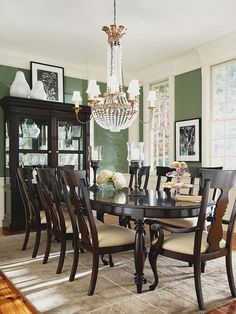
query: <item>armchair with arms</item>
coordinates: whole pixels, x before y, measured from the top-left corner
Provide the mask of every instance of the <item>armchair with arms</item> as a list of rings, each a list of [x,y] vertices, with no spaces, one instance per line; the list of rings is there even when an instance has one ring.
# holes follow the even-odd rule
[[[227,207],[229,190],[236,186],[236,171],[226,170],[217,170],[211,171],[203,168],[202,173],[201,187],[202,189],[202,198],[199,215],[196,226],[185,229],[174,228],[156,224],[152,225],[155,236],[152,241],[149,256],[149,261],[153,271],[155,280],[153,284],[150,286],[150,290],[154,290],[158,283],[158,278],[156,262],[158,255],[161,255],[193,264],[195,288],[196,292],[199,309],[202,310],[205,308],[202,291],[201,282],[201,271],[204,266],[205,262],[217,258],[224,256],[226,263],[226,268],[229,285],[232,297],[236,297],[236,291],[232,266],[232,239],[236,215],[236,201],[232,210],[230,219],[226,221],[223,217]],[[220,190],[220,194],[215,205],[210,227],[208,232],[204,228],[208,204],[208,199],[210,188]],[[223,239],[223,224],[228,226],[227,231],[226,240]],[[172,232],[164,235],[164,230]]]

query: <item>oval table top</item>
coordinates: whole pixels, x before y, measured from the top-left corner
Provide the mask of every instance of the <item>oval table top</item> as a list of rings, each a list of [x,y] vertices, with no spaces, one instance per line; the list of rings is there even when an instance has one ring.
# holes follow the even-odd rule
[[[198,216],[200,207],[200,202],[178,201],[169,194],[171,193],[162,192],[154,190],[141,190],[139,195],[134,195],[135,191],[128,188],[124,188],[120,190],[108,191],[104,190],[90,191],[90,199],[92,208],[98,211],[99,209],[104,211],[104,212],[116,215],[126,215],[136,219],[142,219],[143,217],[154,218],[181,218],[194,217]]]

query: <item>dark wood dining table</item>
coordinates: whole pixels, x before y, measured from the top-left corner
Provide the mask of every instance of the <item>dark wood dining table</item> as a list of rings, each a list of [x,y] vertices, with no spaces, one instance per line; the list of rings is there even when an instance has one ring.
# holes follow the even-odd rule
[[[134,195],[138,193],[128,188],[124,188],[120,190],[110,191],[105,190],[90,191],[90,200],[93,209],[97,211],[97,218],[102,221],[105,213],[112,215],[123,216],[127,216],[135,221],[135,229],[136,231],[134,256],[136,273],[135,274],[135,281],[138,293],[142,293],[142,285],[147,282],[143,274],[145,260],[147,255],[147,251],[145,246],[144,233],[144,220],[148,218],[150,219],[167,218],[186,218],[199,216],[200,203],[181,202],[177,201],[167,192],[159,192],[155,190],[141,190],[139,195]]]

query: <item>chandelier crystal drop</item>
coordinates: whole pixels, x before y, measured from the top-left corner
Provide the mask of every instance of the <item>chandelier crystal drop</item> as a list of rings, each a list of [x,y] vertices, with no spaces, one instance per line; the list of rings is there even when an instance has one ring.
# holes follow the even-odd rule
[[[129,127],[134,122],[138,115],[138,97],[140,93],[139,90],[140,89],[138,80],[132,80],[129,85],[128,91],[129,97],[127,98],[124,88],[122,65],[122,50],[121,39],[124,34],[125,28],[123,25],[116,26],[116,0],[114,0],[114,24],[109,27],[105,26],[101,29],[108,35],[107,56],[107,87],[103,97],[99,97],[100,93],[100,89],[95,80],[90,80],[88,86],[87,92],[88,96],[88,101],[91,108],[92,115],[95,120],[102,128],[107,129],[113,132],[118,132]]]

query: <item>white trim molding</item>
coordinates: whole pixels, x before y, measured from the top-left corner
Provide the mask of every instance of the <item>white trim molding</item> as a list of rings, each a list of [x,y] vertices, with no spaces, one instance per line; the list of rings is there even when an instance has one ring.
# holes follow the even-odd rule
[[[0,64],[3,65],[26,69],[30,69],[30,61],[40,62],[41,63],[64,67],[64,75],[70,77],[84,79],[88,79],[93,77],[98,81],[104,82],[106,79],[106,75],[104,67],[89,67],[89,74],[88,72],[88,68],[87,64],[77,63],[76,64],[60,59],[55,59],[55,57],[45,56],[29,53],[17,50],[2,46],[0,46],[0,60],[1,60]]]
[[[4,211],[5,213],[4,208],[5,208],[4,203],[4,177],[0,177],[0,227],[2,227],[2,221],[4,217]]]

